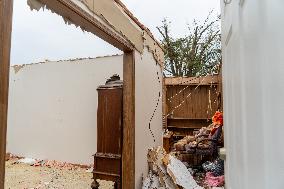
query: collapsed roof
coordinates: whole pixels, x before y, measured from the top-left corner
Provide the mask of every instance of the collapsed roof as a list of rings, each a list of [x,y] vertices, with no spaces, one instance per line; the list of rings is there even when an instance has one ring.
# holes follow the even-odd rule
[[[154,55],[154,57],[159,64],[162,65],[164,61],[164,55],[163,50],[160,44],[154,37],[148,28],[147,28],[134,16],[120,0],[59,0],[63,4],[68,4],[69,6],[73,6],[80,10],[87,18],[98,21],[102,30],[107,31],[112,35],[116,35],[115,37],[123,42],[131,48],[136,50],[142,54],[145,47]],[[44,0],[27,0],[29,6],[33,9],[39,10],[44,7],[48,8],[52,1]],[[60,6],[57,10],[53,9],[51,10],[62,16],[66,23],[70,24],[81,25],[82,20],[70,20],[69,16],[60,10]],[[79,26],[84,30],[94,33],[93,31],[88,28],[84,28]],[[104,40],[108,41],[108,39],[104,38],[95,33]],[[122,50],[126,50],[119,47],[119,46],[116,46]]]

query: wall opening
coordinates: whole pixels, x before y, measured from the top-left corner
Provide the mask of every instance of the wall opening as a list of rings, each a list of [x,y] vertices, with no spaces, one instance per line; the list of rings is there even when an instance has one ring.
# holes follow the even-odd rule
[[[42,160],[40,168],[46,160],[55,160],[61,163],[65,162],[74,164],[89,165],[93,163],[92,155],[96,153],[97,123],[97,87],[104,84],[107,79],[114,74],[118,74],[123,80],[123,52],[119,50],[90,33],[81,31],[80,27],[69,25],[69,21],[48,10],[31,11],[25,1],[15,0],[14,8],[10,78],[8,122],[7,145],[7,151],[17,156]],[[16,187],[37,187],[41,185],[52,185],[53,177],[58,177],[62,173],[49,174],[47,169],[43,166],[46,176],[43,180],[42,171],[37,173],[35,167],[30,167],[32,172],[24,173],[15,169],[23,169],[18,164],[12,165],[15,160],[13,157],[6,167],[6,187],[15,187],[15,183],[20,184]],[[90,187],[92,174],[83,170],[77,177],[71,176],[80,186],[75,188]],[[74,187],[74,183],[70,183],[70,187]],[[56,185],[63,187],[57,181]],[[71,167],[66,163],[67,169]],[[62,175],[67,174],[63,171]],[[14,179],[8,178],[12,176]]]

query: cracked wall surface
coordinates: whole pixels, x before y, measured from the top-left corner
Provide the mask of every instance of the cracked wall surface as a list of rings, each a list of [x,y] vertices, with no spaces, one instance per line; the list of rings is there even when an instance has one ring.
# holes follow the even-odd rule
[[[162,139],[163,139],[162,132],[163,134],[162,125],[162,71],[161,67],[157,64],[153,64],[155,60],[151,52],[146,50],[142,56],[138,53],[135,54],[136,58],[135,70],[136,74],[135,80],[136,84],[135,101],[136,105],[135,112],[135,175],[135,185],[136,189],[142,189],[142,177],[148,175],[148,166],[147,157],[148,149],[159,146],[163,145]],[[149,127],[149,122],[150,124],[150,130]],[[152,115],[154,117],[151,119]]]

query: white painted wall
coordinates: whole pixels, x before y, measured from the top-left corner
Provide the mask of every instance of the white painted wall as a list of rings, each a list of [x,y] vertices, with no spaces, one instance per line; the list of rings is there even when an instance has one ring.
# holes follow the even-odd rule
[[[113,74],[117,73],[122,77],[123,61],[123,56],[114,56],[95,59],[88,59],[72,61],[52,62],[28,65],[22,68],[16,73],[13,67],[10,72],[10,85],[8,127],[8,140],[7,151],[19,155],[27,157],[55,159],[61,161],[65,161],[75,163],[92,163],[92,154],[96,153],[97,93],[96,89],[98,85],[104,84],[107,78]],[[135,175],[136,189],[141,188],[142,176],[148,173],[147,153],[149,148],[162,145],[162,99],[158,94],[162,95],[162,73],[161,68],[152,55],[146,48],[142,56],[136,51],[135,69],[136,73],[136,92],[135,101],[136,105],[135,120]],[[155,143],[149,128],[149,122],[154,111],[156,112],[151,123],[151,128],[155,138]]]
[[[123,62],[123,56],[114,56],[92,59],[87,59],[72,61],[50,62],[39,64],[26,65],[15,74],[15,70],[12,66],[10,73],[10,78],[8,128],[8,140],[7,151],[27,157],[55,159],[55,160],[64,161],[75,163],[89,164],[93,162],[92,156],[96,151],[97,143],[96,139],[97,131],[97,86],[105,83],[106,79],[112,75],[118,73],[122,78]]]
[[[225,129],[225,144],[227,152],[226,167],[226,184],[228,189],[284,189],[284,166],[283,135],[284,129],[282,116],[284,115],[284,103],[283,99],[284,93],[284,55],[283,51],[284,37],[284,23],[283,21],[284,13],[283,9],[284,5],[284,0],[232,0],[231,4],[224,6],[222,0],[222,20],[223,66]]]
[[[146,176],[148,173],[148,166],[147,157],[148,149],[152,148],[156,146],[162,146],[162,96],[159,97],[159,93],[162,95],[162,71],[160,66],[156,62],[152,54],[145,48],[142,56],[136,52],[135,69],[136,73],[135,74],[136,78],[135,82],[136,92],[135,101],[136,105],[135,114],[136,123],[135,128],[135,181],[136,189],[140,189],[142,182],[142,175]],[[149,129],[149,122],[155,110],[155,113],[153,119],[151,123],[151,129],[154,135],[154,139]],[[157,104],[158,100],[160,102]]]

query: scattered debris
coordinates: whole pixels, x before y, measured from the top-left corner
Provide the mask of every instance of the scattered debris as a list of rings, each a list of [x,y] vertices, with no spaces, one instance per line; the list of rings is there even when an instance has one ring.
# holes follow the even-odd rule
[[[224,175],[224,160],[223,160],[219,158],[218,158],[212,162],[208,161],[202,164],[203,170],[207,172],[212,172],[214,176],[220,176]]]
[[[99,188],[97,189],[114,189],[114,185],[115,183],[111,181],[109,181],[97,179],[98,180],[96,180],[99,185]]]
[[[32,165],[36,163],[38,161],[32,158],[22,158],[24,159],[19,159],[18,162],[20,163],[24,163],[30,165]]]
[[[6,161],[8,161],[10,159],[11,155],[10,153],[6,153],[5,160]]]
[[[91,173],[92,173],[93,169],[93,165],[88,165],[74,164],[65,162],[61,162],[53,160],[43,160],[31,158],[17,156],[10,153],[7,153],[6,156],[6,161],[12,160],[10,161],[14,162],[11,164],[16,164],[20,163],[25,164],[36,167],[42,167],[55,168],[62,169],[75,170],[79,168],[86,169],[86,172]]]
[[[171,154],[166,154],[165,150],[161,146],[156,148],[150,149],[148,153],[149,173],[147,177],[143,179],[142,189],[176,189],[181,187],[185,189],[201,189],[204,187],[198,186],[196,182],[185,165]]]
[[[39,166],[35,167],[28,164],[22,163],[14,163],[19,161],[11,158],[9,161],[6,161],[5,184],[4,188],[19,189],[85,189],[90,188],[92,182],[92,178],[93,174],[86,172],[86,168],[79,168],[75,170],[62,169],[54,167]]]
[[[204,188],[199,186],[198,186],[196,182],[192,176],[189,171],[186,167],[181,161],[170,155],[169,156],[169,161],[167,167],[167,171],[168,173],[177,185],[182,187],[185,189],[199,189]]]
[[[86,172],[91,173],[93,173],[94,167],[92,165],[90,168],[86,170]]]

